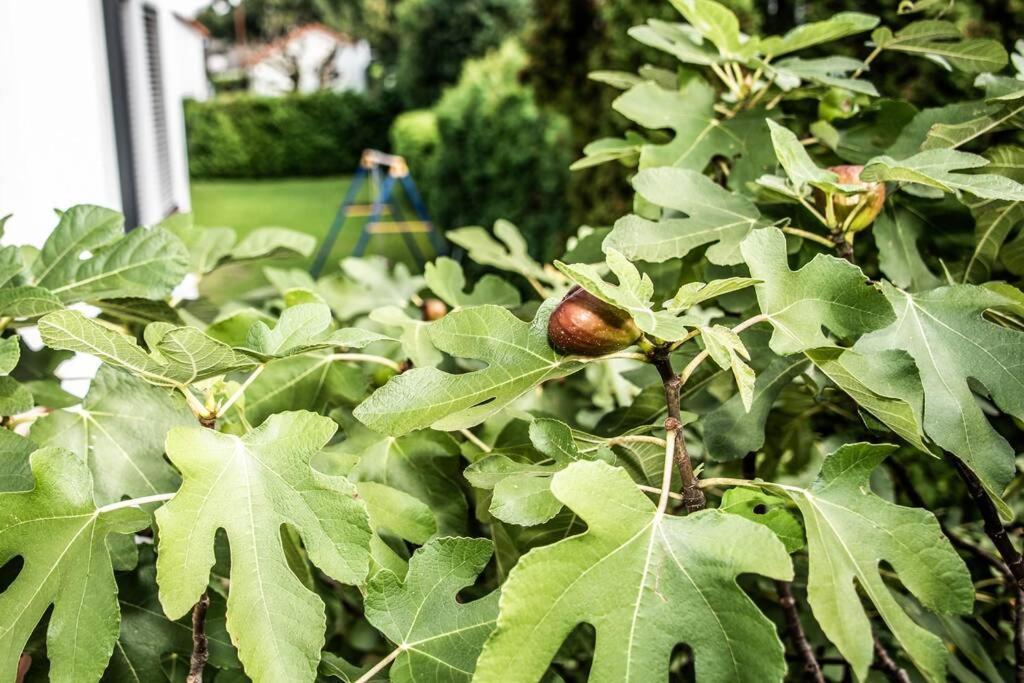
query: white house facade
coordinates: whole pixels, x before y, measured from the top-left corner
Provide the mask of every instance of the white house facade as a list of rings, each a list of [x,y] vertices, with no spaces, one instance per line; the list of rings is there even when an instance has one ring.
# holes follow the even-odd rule
[[[205,4],[202,0],[0,0],[0,216],[14,214],[6,225],[3,243],[40,245],[57,221],[52,209],[86,202],[122,209],[131,225],[155,223],[175,210],[189,210],[189,185],[182,99],[189,97],[202,99],[210,95],[204,66],[205,31],[189,18]]]

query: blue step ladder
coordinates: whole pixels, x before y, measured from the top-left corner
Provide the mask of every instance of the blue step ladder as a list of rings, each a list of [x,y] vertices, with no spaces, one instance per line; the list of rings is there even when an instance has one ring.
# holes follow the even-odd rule
[[[368,217],[353,251],[354,256],[363,256],[371,236],[377,234],[401,234],[410,252],[422,267],[425,261],[413,235],[421,233],[426,233],[438,256],[446,253],[445,243],[432,222],[425,205],[403,157],[368,149],[363,152],[359,167],[337,212],[329,231],[319,249],[310,272],[313,277],[319,276],[339,235],[350,217]],[[404,220],[395,191],[400,185],[416,214],[416,220]],[[369,178],[373,191],[372,203],[366,204],[355,203],[361,189]]]

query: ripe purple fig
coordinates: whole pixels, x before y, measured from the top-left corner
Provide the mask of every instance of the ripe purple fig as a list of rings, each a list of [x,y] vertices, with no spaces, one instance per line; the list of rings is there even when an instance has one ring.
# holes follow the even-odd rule
[[[883,208],[886,196],[884,183],[864,182],[866,188],[865,192],[849,194],[834,193],[833,204],[837,228],[848,234],[857,233],[867,228],[872,224]],[[840,165],[827,168],[837,175],[839,184],[860,184],[860,174],[864,167],[860,165]],[[827,198],[824,192],[815,188],[815,202],[819,211],[826,215]],[[867,199],[847,226],[846,220],[864,198],[867,193]]]
[[[576,285],[570,290],[552,313],[548,325],[548,340],[551,347],[560,353],[568,355],[598,356],[619,351],[635,343],[641,337],[641,332],[627,312],[603,301]]]
[[[434,298],[425,299],[421,307],[422,316],[425,321],[433,321],[438,320],[446,315],[448,311],[447,305],[441,300]]]

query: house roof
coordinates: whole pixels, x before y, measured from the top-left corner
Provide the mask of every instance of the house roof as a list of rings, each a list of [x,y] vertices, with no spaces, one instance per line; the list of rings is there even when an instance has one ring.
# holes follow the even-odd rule
[[[252,66],[275,54],[281,52],[288,44],[306,34],[313,32],[326,33],[341,43],[354,44],[353,39],[346,34],[335,30],[321,23],[309,23],[292,29],[285,35],[256,49],[247,56],[243,61],[244,66]]]

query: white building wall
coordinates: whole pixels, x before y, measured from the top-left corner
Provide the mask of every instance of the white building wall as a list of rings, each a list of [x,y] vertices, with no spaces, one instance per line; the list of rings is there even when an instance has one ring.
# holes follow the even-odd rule
[[[120,208],[121,201],[101,2],[97,0],[0,0],[0,215],[15,214],[7,223],[3,243],[41,245],[58,220],[52,210],[86,202]]]
[[[0,0],[0,215],[15,214],[7,223],[3,243],[41,245],[57,221],[53,209],[87,202],[122,210],[122,203],[107,58],[106,37],[100,0]],[[164,216],[157,179],[153,126],[141,20],[143,3],[157,8],[159,19],[173,204],[183,211],[191,207],[182,101],[186,97],[206,98],[209,94],[204,69],[203,36],[174,17],[173,10],[190,15],[204,3],[200,0],[127,0],[125,17],[126,49],[133,110],[132,117],[141,223],[154,223]]]
[[[170,118],[168,128],[170,139],[172,169],[175,182],[174,194],[181,212],[191,210],[185,120],[183,114],[183,103],[184,99],[206,100],[212,95],[211,88],[206,74],[204,37],[193,28],[176,19],[165,23],[165,72],[167,101],[166,108]]]

